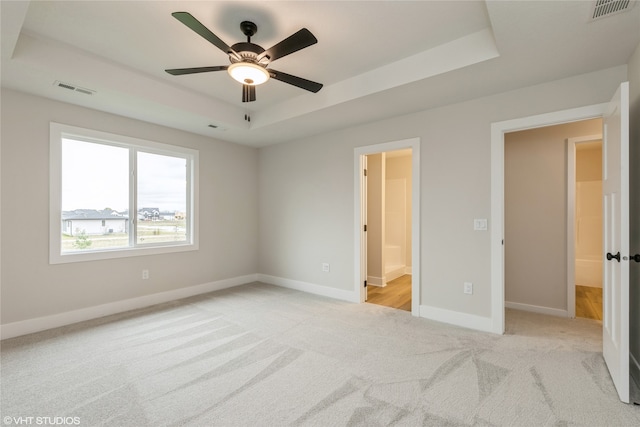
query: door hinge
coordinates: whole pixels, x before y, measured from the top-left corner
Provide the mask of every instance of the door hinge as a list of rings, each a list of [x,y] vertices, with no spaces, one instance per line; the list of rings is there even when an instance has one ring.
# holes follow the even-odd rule
[[[365,279],[364,284],[365,289],[367,286],[367,282]]]
[[[364,171],[364,175],[366,178],[367,174],[367,169],[362,170]]]
[[[367,230],[367,226],[365,223],[363,231],[366,232]]]

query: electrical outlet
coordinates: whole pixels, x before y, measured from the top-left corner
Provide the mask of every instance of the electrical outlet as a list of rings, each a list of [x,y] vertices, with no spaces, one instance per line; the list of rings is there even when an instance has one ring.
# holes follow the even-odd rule
[[[467,294],[473,294],[473,284],[470,282],[464,282],[464,293]]]
[[[147,280],[145,279],[149,279],[149,270],[145,269],[143,270],[142,271],[142,279]]]
[[[325,272],[330,272],[330,264],[328,263],[322,263],[322,271]]]

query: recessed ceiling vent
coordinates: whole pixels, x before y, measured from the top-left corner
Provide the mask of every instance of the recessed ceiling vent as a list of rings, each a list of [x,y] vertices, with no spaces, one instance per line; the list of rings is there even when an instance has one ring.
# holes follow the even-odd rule
[[[593,4],[591,15],[591,21],[610,16],[616,14],[620,13],[625,12],[632,8],[636,1],[628,0],[595,0]]]
[[[94,90],[84,88],[80,87],[70,84],[58,81],[54,81],[54,86],[55,86],[72,91],[78,92],[81,93],[88,95],[92,95],[96,93],[96,91]]]

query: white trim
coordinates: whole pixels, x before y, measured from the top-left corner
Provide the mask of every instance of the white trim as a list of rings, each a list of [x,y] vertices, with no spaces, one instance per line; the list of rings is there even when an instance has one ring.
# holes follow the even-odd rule
[[[161,143],[53,122],[50,122],[49,187],[49,264],[56,264],[151,255],[199,250],[198,232],[199,228],[199,151],[181,146]],[[149,153],[173,156],[186,159],[187,165],[187,213],[191,215],[187,225],[188,241],[174,244],[169,242],[155,245],[136,245],[134,240],[137,223],[137,214],[129,215],[129,233],[130,243],[129,247],[81,252],[71,252],[61,253],[62,181],[62,137],[76,138],[80,140],[130,149],[129,170],[134,171],[135,157],[134,150],[141,150]],[[137,208],[133,198],[136,191],[136,179],[130,179],[129,198],[129,209],[137,213]]]
[[[384,277],[367,276],[367,285],[369,285],[381,287],[385,287],[386,285],[386,278]]]
[[[354,148],[354,153],[354,260],[354,292],[359,296],[358,303],[364,303],[367,298],[366,288],[364,288],[363,281],[367,276],[367,237],[363,227],[368,220],[366,208],[367,198],[367,182],[363,177],[364,169],[368,167],[366,155],[371,153],[366,153],[358,154],[358,148]]]
[[[567,310],[546,307],[527,304],[512,302],[505,301],[505,307],[511,309],[531,312],[548,315],[559,317],[569,317],[569,314]]]
[[[261,282],[282,287],[336,299],[345,301],[359,303],[359,296],[354,292],[300,281],[262,274],[257,274],[257,280]]]
[[[567,253],[567,312],[569,318],[575,318],[575,241],[576,237],[575,228],[576,202],[575,204],[576,181],[576,147],[575,142],[572,142],[572,138],[567,139],[567,207],[567,237],[566,241]]]
[[[493,123],[491,127],[491,218],[490,238],[491,262],[490,272],[491,276],[491,332],[498,334],[503,334],[505,330],[504,295],[504,189],[504,131],[502,125]]]
[[[504,137],[505,133],[589,119],[602,117],[608,104],[605,103],[555,112],[516,119],[492,123],[491,128],[491,222],[493,226],[491,232],[491,328],[493,333],[503,334],[505,330],[505,318],[504,309],[505,305],[504,292],[504,247],[502,243],[504,238]]]
[[[424,305],[420,305],[420,316],[427,319],[466,328],[486,332],[493,332],[492,318],[474,315],[466,313],[448,310],[436,307]]]
[[[143,296],[75,310],[6,324],[0,326],[0,339],[6,339],[50,329],[93,319],[137,309],[143,308],[162,303],[242,285],[258,281],[258,274],[251,274],[173,290]]]
[[[385,283],[392,281],[404,275],[404,266],[401,267],[390,271],[389,271],[385,273]]]
[[[420,289],[421,285],[420,276],[421,249],[420,214],[421,204],[420,199],[421,195],[420,184],[420,157],[420,137],[354,148],[354,289],[354,294],[358,296],[357,302],[365,302],[365,291],[362,285],[366,276],[366,253],[362,247],[365,240],[363,234],[362,213],[364,209],[362,169],[363,169],[363,160],[366,155],[409,148],[412,150],[412,210],[411,216],[412,226],[412,305],[411,312],[413,316],[420,316]]]
[[[575,204],[576,190],[576,144],[594,141],[602,139],[602,134],[588,136],[569,138],[567,140],[567,309],[568,317],[575,318],[575,252],[575,234],[576,226],[575,222],[576,208]]]
[[[404,273],[406,275],[412,275],[412,267],[410,266],[405,266]]]

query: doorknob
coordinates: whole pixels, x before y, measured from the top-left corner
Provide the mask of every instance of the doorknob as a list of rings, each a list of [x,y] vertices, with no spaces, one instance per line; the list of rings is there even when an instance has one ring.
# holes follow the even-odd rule
[[[636,254],[632,256],[630,256],[630,260],[632,260],[638,263],[640,263],[640,254]]]
[[[620,261],[620,252],[618,252],[614,255],[608,252],[606,255],[607,260],[609,260],[616,259],[619,263]]]

